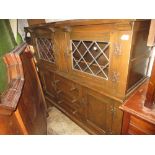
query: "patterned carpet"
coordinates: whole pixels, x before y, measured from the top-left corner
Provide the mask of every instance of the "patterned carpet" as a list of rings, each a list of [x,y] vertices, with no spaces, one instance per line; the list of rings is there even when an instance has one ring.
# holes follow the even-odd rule
[[[49,115],[47,119],[47,131],[48,135],[88,135],[88,133],[81,128],[70,119],[61,112],[56,108],[55,107],[51,107],[49,110]]]

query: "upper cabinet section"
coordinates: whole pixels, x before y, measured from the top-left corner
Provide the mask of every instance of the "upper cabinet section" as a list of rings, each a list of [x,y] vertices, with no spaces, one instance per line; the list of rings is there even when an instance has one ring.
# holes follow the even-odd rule
[[[56,68],[56,60],[54,44],[54,29],[50,28],[42,27],[43,28],[38,27],[34,29],[31,29],[29,32],[31,33],[32,39],[32,43],[36,52],[36,56],[38,63],[44,63],[50,65],[54,68]]]
[[[120,100],[124,100],[127,94],[128,94],[132,91],[147,78],[147,71],[149,64],[151,54],[147,45],[147,41],[150,24],[150,20],[107,20],[74,20],[62,21],[34,26],[26,28],[25,30],[30,32],[33,40],[33,44],[35,48],[37,61],[39,66],[53,70],[55,70],[62,75],[83,84],[83,85],[94,89],[94,90],[102,92],[103,94]]]
[[[66,57],[68,64],[68,68],[70,75],[71,75],[77,78],[82,82],[86,83],[92,87],[104,92],[111,96],[117,96],[118,98],[122,98],[125,96],[125,92],[127,80],[128,72],[128,64],[130,57],[130,52],[132,37],[132,31],[133,23],[126,20],[124,22],[120,21],[119,22],[111,20],[104,23],[103,22],[96,24],[88,25],[82,24],[84,25],[79,25],[68,27],[68,51],[68,57]]]

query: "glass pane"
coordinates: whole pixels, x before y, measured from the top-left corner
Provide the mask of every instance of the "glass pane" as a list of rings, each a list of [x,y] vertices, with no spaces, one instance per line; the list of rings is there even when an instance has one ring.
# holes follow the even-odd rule
[[[109,59],[109,42],[105,42],[89,41],[76,40],[72,40],[71,42],[72,46],[72,59],[73,69],[78,70],[79,70],[82,72],[88,73],[92,75],[101,77],[105,79],[108,79],[108,75]]]
[[[42,38],[37,38],[37,46],[39,57],[40,59],[53,63],[55,63],[55,59],[53,50],[53,46],[51,40],[52,39]]]

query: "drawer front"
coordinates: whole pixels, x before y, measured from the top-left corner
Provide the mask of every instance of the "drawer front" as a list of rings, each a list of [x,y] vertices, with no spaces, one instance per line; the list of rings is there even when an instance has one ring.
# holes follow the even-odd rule
[[[68,80],[58,75],[56,75],[55,78],[56,81],[58,81],[56,85],[57,90],[65,90],[65,93],[71,96],[79,96],[79,90],[78,85],[70,80]]]
[[[74,102],[72,102],[72,98],[71,100],[67,95],[66,97],[66,94],[62,92],[63,93],[59,94],[57,104],[63,108],[68,112],[71,114],[75,114],[77,112],[77,108]]]
[[[54,101],[56,101],[56,91],[55,86],[54,73],[50,71],[44,71],[40,70],[40,72],[39,72],[42,85],[45,96],[46,95],[52,99]]]
[[[71,101],[74,100],[79,100],[80,96],[80,89],[79,85],[73,82],[62,77],[58,75],[56,75],[55,80],[56,81],[57,81],[56,87],[56,91],[59,92],[63,92],[67,97],[71,99]]]
[[[74,114],[74,115],[78,113],[78,109],[79,109],[81,104],[80,97],[80,87],[75,83],[62,77],[58,75],[56,75],[55,80],[56,82],[57,80],[56,87],[56,93],[58,101],[57,103],[65,108],[70,108],[72,113]]]
[[[150,134],[155,134],[155,125],[152,124],[139,118],[135,117],[132,115],[130,117],[130,122],[128,132],[130,134],[138,135],[137,134],[139,135]]]

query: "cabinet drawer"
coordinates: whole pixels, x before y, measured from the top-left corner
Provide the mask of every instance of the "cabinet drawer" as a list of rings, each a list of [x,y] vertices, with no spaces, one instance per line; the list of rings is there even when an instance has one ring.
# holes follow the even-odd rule
[[[143,134],[141,135],[148,134],[155,134],[155,125],[152,124],[139,118],[135,117],[132,115],[130,117],[130,123],[129,128],[128,130],[129,134]]]
[[[79,99],[79,98],[70,97],[69,95],[62,91],[62,92],[57,95],[58,100],[64,102],[62,101],[66,101],[66,103],[70,105],[72,107],[78,107]]]
[[[57,74],[55,78],[56,80],[57,81],[58,81],[56,85],[56,88],[57,92],[62,91],[70,98],[73,99],[71,98],[75,99],[79,98],[80,93],[79,86],[75,83],[62,77],[58,75]]]
[[[56,100],[56,92],[54,82],[55,81],[54,78],[54,73],[49,71],[42,71],[42,70],[39,72],[42,85],[44,93],[44,94],[48,96],[54,101]]]
[[[57,104],[58,102],[58,106],[59,105],[65,109],[65,110],[71,114],[75,115],[77,113],[80,106],[80,104],[79,100],[73,99],[68,96],[64,93],[63,92],[59,94]]]
[[[84,117],[84,106],[81,101],[81,95],[82,91],[81,90],[81,86],[76,83],[71,81],[71,80],[66,79],[58,75],[56,75],[55,78],[56,81],[58,81],[56,85],[56,89],[58,102],[56,102],[68,112],[71,114],[75,115],[74,116],[79,118],[80,119]]]

